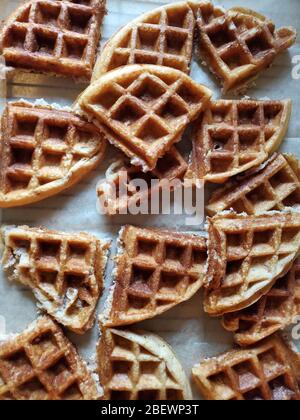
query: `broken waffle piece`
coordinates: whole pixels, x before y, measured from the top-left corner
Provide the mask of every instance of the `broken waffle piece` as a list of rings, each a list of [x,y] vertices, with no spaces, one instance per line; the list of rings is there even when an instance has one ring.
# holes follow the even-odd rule
[[[105,312],[102,316],[104,325],[110,327],[132,324],[144,320],[154,317],[191,298],[203,285],[206,273],[207,253],[206,238],[198,236],[154,229],[145,229],[127,226],[121,230],[119,238],[119,251],[116,261],[114,281],[107,302]]]
[[[38,302],[38,307],[53,317],[61,324],[78,334],[83,334],[94,325],[96,306],[103,289],[103,278],[107,260],[108,244],[101,241],[90,235],[83,233],[72,234],[52,231],[44,229],[30,228],[26,227],[2,227],[2,238],[4,249],[2,264],[4,269],[8,274],[9,280],[18,282],[30,288]]]
[[[23,332],[0,343],[0,400],[98,400],[101,396],[98,385],[94,380],[85,363],[81,358],[73,345],[63,333],[56,323],[52,321],[50,317],[40,317]]]
[[[177,69],[186,73],[190,73],[190,65],[192,56],[195,24],[195,20],[194,11],[188,2],[174,3],[168,4],[142,15],[128,24],[116,33],[106,44],[96,63],[93,75],[93,80],[97,79],[108,72],[125,65],[138,64],[149,64],[165,66]]]
[[[158,159],[171,149],[172,145],[181,140],[181,136],[191,121],[195,120],[208,104],[212,93],[209,89],[196,83],[187,75],[177,70],[161,66],[145,65],[133,65],[120,68],[106,74],[89,86],[79,97],[76,104],[88,118],[100,127],[104,127],[105,134],[109,141],[122,151],[130,158],[133,165],[142,167],[143,171],[153,170],[156,166]]]
[[[144,173],[139,167],[131,165],[127,160],[119,160],[111,165],[106,174],[106,179],[97,186],[97,194],[101,204],[103,205],[107,214],[111,215],[124,214],[133,206],[139,205],[156,193],[159,194],[163,186],[166,181],[182,180],[187,168],[187,164],[185,160],[174,146],[172,149],[159,159],[156,167],[152,172]],[[135,188],[133,184],[137,180],[142,180],[146,182],[144,189]]]
[[[2,116],[1,125],[1,142],[0,147],[1,155],[0,208],[14,207],[37,202],[54,195],[74,185],[95,168],[103,158],[106,146],[106,141],[96,126],[77,116],[72,112],[57,108],[37,101],[34,105],[25,101],[8,103]]]
[[[213,193],[206,209],[209,215],[214,215],[223,211],[232,209],[238,213],[246,213],[250,215],[256,215],[261,214],[267,211],[278,210],[288,210],[289,208],[300,209],[300,163],[293,155],[287,154],[275,154],[269,161],[260,168],[252,173],[236,179],[229,183],[223,188],[219,189]]]
[[[195,124],[193,140],[193,148],[189,170],[187,171],[186,178],[215,183],[225,183],[229,178],[242,173],[263,163],[279,148],[287,132],[291,113],[291,100],[275,101],[264,100],[260,101],[244,99],[242,100],[220,100],[213,102]]]
[[[243,310],[224,315],[222,323],[225,329],[234,333],[235,340],[239,345],[244,346],[251,345],[273,334],[274,333],[287,327],[295,322],[300,313],[300,260],[298,257],[291,270],[284,276],[276,281],[272,289],[255,304]]]
[[[209,219],[208,264],[207,289],[204,304],[205,311],[213,316],[217,316],[243,309],[248,307],[256,302],[272,288],[277,279],[285,275],[291,268],[300,251],[300,212],[290,211],[292,212],[271,212],[258,216],[238,215],[229,211]]]
[[[183,369],[175,354],[171,348],[166,342],[156,335],[143,331],[136,331],[112,329],[103,328],[101,338],[97,348],[98,370],[100,380],[104,390],[104,400],[192,400],[192,395],[189,382]]]
[[[67,76],[83,82],[90,81],[96,59],[101,32],[101,25],[106,12],[106,0],[87,0],[83,1],[71,0],[31,0],[24,1],[6,21],[0,35],[0,52],[4,56],[7,65],[17,69],[40,73],[48,73],[58,76]]]
[[[198,50],[199,56],[222,83],[224,92],[231,90],[246,90],[262,71],[271,66],[277,56],[292,46],[295,42],[297,33],[293,27],[283,27],[277,30],[274,23],[269,19],[249,9],[238,7],[227,11],[221,7],[214,6],[210,1],[202,1],[197,10]]]
[[[193,368],[192,372],[194,381],[200,392],[207,400],[300,400],[299,381],[299,372],[300,356],[285,343],[281,337],[275,335],[268,339],[252,347],[241,350],[233,350],[220,356],[204,360]]]

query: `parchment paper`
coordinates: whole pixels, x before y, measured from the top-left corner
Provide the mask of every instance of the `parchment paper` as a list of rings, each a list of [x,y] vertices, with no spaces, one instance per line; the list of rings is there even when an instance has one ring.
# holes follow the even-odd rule
[[[108,218],[97,213],[95,186],[114,158],[115,152],[111,147],[102,165],[87,178],[77,186],[53,198],[19,209],[2,210],[2,224],[27,224],[31,226],[41,226],[68,231],[87,231],[99,237],[115,239],[118,232],[123,223],[167,227],[187,231],[183,217],[167,217],[163,216]],[[224,331],[218,320],[210,318],[203,313],[201,292],[198,292],[191,300],[156,318],[139,324],[138,327],[155,332],[168,341],[177,354],[189,376],[193,365],[203,357],[215,355],[233,346],[232,335]],[[300,96],[300,69],[294,68],[300,60],[299,37],[296,45],[276,60],[272,68],[265,72],[258,80],[255,87],[249,91],[248,95],[257,98],[267,98],[282,99],[288,97],[293,98],[293,114],[288,134],[281,149],[296,154],[300,159]],[[67,79],[57,79],[45,76],[29,75],[24,73],[13,79],[7,86],[7,99],[27,98],[31,100],[40,98],[63,105],[70,105],[85,86],[77,85]],[[21,331],[37,317],[36,304],[31,292],[15,284],[9,284],[5,276],[0,271],[0,312],[1,326],[5,318],[7,334]],[[299,0],[287,0],[283,3],[276,0],[223,0],[222,5],[226,7],[240,6],[252,8],[272,18],[278,26],[291,25],[300,30],[300,15]],[[108,0],[109,13],[105,19],[103,43],[122,26],[140,14],[171,1],[148,0]],[[77,344],[80,352],[87,360],[93,356],[98,336],[97,324],[93,329],[82,337],[69,334],[72,341]],[[214,91],[215,99],[221,95],[219,86],[206,70],[194,61],[191,76],[197,81],[205,84]],[[6,17],[22,1],[10,0],[0,0],[0,18]],[[107,271],[106,292],[111,281],[112,262],[110,261]],[[99,304],[99,313],[103,307],[106,296],[105,292]],[[195,389],[194,395],[196,399],[200,398]],[[188,140],[183,147],[190,147]],[[113,246],[112,256],[116,253]]]

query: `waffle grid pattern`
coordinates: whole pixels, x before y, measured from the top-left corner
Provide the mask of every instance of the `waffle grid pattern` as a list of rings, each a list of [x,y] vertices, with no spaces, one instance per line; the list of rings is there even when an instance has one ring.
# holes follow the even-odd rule
[[[212,215],[218,212],[232,209],[238,213],[244,212],[250,215],[255,215],[274,210],[285,210],[291,207],[296,209],[300,204],[300,179],[299,162],[292,155],[276,155],[260,172],[239,181],[234,181],[226,187],[221,189],[212,195],[209,205],[207,207],[207,211]]]
[[[136,64],[148,64],[165,66],[174,68],[189,74],[192,55],[195,23],[194,13],[187,3],[183,3],[178,5],[168,5],[155,11],[144,15],[136,21],[131,23],[113,37],[104,50],[99,59],[99,69],[96,68],[96,78],[105,73],[125,65]]]
[[[159,354],[161,348],[157,347],[157,353],[150,351],[147,347],[147,342],[148,338],[145,333],[145,347],[135,341],[131,335],[126,336],[126,332],[122,331],[120,335],[117,330],[106,329],[104,333],[101,346],[105,347],[105,355],[101,352],[99,356],[106,359],[100,361],[100,365],[105,362],[104,371],[99,373],[104,382],[105,398],[109,400],[179,400],[185,399],[184,391],[182,386],[172,374],[167,366],[170,360],[164,360]],[[170,359],[175,356],[170,354]]]
[[[270,290],[276,279],[285,273],[299,254],[300,228],[300,213],[273,213],[259,217],[239,216],[232,214],[225,216],[216,216],[210,220],[209,235],[209,270],[208,275],[210,288],[207,292],[205,303],[206,311],[213,314],[222,314],[235,311],[249,306]],[[219,261],[217,255],[221,255]]]
[[[281,139],[283,127],[285,127],[288,114],[289,102],[261,101],[225,101],[221,100],[213,103],[196,126],[190,176],[204,179],[211,182],[222,183],[232,176],[239,174],[262,163],[279,145],[278,143]]]
[[[256,76],[258,72],[268,67],[279,53],[290,47],[294,43],[296,36],[296,32],[291,28],[282,28],[276,31],[273,22],[248,10],[239,8],[227,11],[219,7],[214,7],[212,3],[205,1],[199,5],[197,17],[197,24],[200,36],[200,54],[203,53],[206,61],[213,71],[224,83],[224,91],[235,88],[240,88],[252,78]]]
[[[62,324],[77,332],[82,333],[92,326],[96,306],[103,287],[103,274],[105,267],[105,246],[92,236],[85,234],[68,234],[28,228],[12,228],[4,232],[5,253],[3,259],[4,269],[10,270],[12,259],[14,269],[10,279],[18,281],[31,288],[36,296],[41,307],[46,310]]]
[[[33,326],[18,336],[0,344],[0,400],[73,400],[98,399],[98,393],[95,385],[84,363],[79,357],[75,349],[62,332],[49,318],[44,317],[37,320]]]
[[[167,232],[148,229],[140,229],[128,226],[121,231],[119,242],[123,245],[117,261],[115,284],[112,293],[112,302],[105,325],[110,326],[115,326],[137,322],[141,320],[151,318],[190,298],[203,284],[207,258],[206,241],[204,237]]]
[[[31,2],[17,10],[15,20],[9,23],[3,34],[2,50],[8,64],[31,69],[32,68],[42,71],[52,72],[89,80],[91,77],[96,55],[100,32],[101,23],[105,12],[105,0],[69,1],[58,1],[40,0]]]
[[[193,375],[196,383],[207,398],[211,400],[300,400],[300,394],[297,381],[286,346],[279,338],[274,337],[253,348],[237,351],[233,351],[213,359],[207,359],[193,369]]]
[[[241,345],[250,345],[270,335],[279,330],[283,329],[292,323],[300,313],[300,259],[298,258],[295,262],[290,272],[283,277],[277,280],[272,289],[255,304],[241,311],[234,313],[225,315],[223,319],[223,325],[227,330],[235,332],[235,341]]]
[[[184,73],[173,70],[167,70],[163,67],[155,66],[130,66],[108,73],[88,88],[79,100],[79,105],[88,115],[92,114],[96,119],[115,133],[117,140],[110,140],[134,161],[137,166],[144,165],[150,170],[154,169],[159,158],[167,152],[175,142],[179,141],[184,130],[190,121],[194,120],[200,113],[205,103],[209,100],[210,91],[194,82]]]
[[[50,183],[67,177],[74,165],[83,163],[99,154],[104,146],[104,141],[96,127],[71,113],[50,108],[20,104],[8,104],[2,118],[2,154],[6,157],[2,161],[1,170],[2,174],[1,181],[1,191],[5,195],[25,190],[34,191]]]

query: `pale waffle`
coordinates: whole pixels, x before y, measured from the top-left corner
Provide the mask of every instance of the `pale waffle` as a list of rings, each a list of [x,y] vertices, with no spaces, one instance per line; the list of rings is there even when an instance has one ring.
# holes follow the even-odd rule
[[[0,200],[0,207],[4,208],[9,207],[20,206],[38,201],[54,195],[73,185],[79,181],[99,164],[104,155],[106,145],[106,141],[97,127],[71,112],[55,108],[49,105],[30,104],[24,101],[8,103],[2,117],[1,126]]]
[[[101,338],[97,350],[98,368],[100,380],[104,390],[104,399],[113,400],[191,400],[192,396],[189,382],[182,367],[175,354],[168,344],[158,336],[144,331],[134,331],[111,329],[103,329]]]
[[[194,36],[195,22],[194,12],[189,2],[176,3],[168,4],[142,15],[128,24],[116,33],[108,42],[105,46],[96,63],[93,75],[93,80],[97,79],[106,73],[122,66],[134,64],[149,64],[165,66],[177,69],[186,73],[190,73],[190,65],[192,57]]]
[[[95,317],[96,306],[103,289],[103,279],[106,263],[106,256],[108,248],[108,244],[101,241],[90,235],[83,233],[70,234],[43,229],[23,227],[7,227],[2,229],[2,237],[4,248],[2,263],[11,281],[16,281],[30,288],[36,297],[39,308],[47,312],[63,325],[76,333],[82,334],[92,327]]]
[[[209,215],[213,215],[223,211],[232,209],[239,213],[243,212],[252,215],[262,214],[267,211],[274,210],[285,210],[291,208],[300,208],[300,166],[299,162],[293,155],[285,154],[276,154],[264,165],[252,174],[246,175],[228,183],[225,187],[219,189],[213,193],[206,209]]]
[[[289,125],[291,110],[291,100],[277,101],[266,100],[262,101],[242,100],[220,100],[213,102],[197,122],[194,129],[193,148],[189,170],[186,176],[187,178],[198,179],[215,183],[224,183],[231,177],[244,172],[263,163],[273,153],[277,150],[283,140]]]
[[[211,91],[203,86],[196,83],[187,75],[177,70],[161,66],[147,65],[133,65],[120,68],[106,74],[92,84],[87,89],[78,99],[77,104],[88,118],[96,123],[108,128],[113,134],[107,138],[130,158],[132,164],[143,167],[143,171],[154,169],[159,158],[163,156],[172,146],[176,142],[181,141],[181,136],[188,125],[192,121],[204,110],[211,96]]]
[[[101,204],[103,204],[107,214],[111,215],[122,214],[126,214],[132,205],[139,205],[150,197],[155,193],[159,194],[163,186],[164,182],[168,181],[181,180],[187,169],[187,164],[185,160],[174,146],[172,149],[159,159],[156,167],[152,172],[145,173],[138,167],[132,165],[124,160],[120,160],[111,165],[106,174],[106,180],[100,183],[97,188],[97,194]],[[146,182],[147,188],[139,190],[132,185],[135,180],[142,180]]]
[[[218,215],[208,221],[209,225],[207,290],[204,305],[206,313],[216,316],[246,308],[256,302],[271,289],[278,278],[286,274],[291,268],[300,251],[300,212],[271,212],[258,216],[238,215],[230,212]]]
[[[300,359],[299,354],[293,350],[278,336],[274,336],[254,346],[241,350],[233,350],[220,356],[204,360],[193,368],[193,379],[201,394],[208,400],[300,400],[299,381],[299,365]]]
[[[233,313],[224,315],[222,323],[225,329],[235,333],[235,340],[239,345],[244,346],[251,345],[269,336],[277,331],[285,328],[295,322],[300,313],[300,259],[298,258],[295,262],[291,270],[283,277],[277,280],[272,289],[255,304],[243,310]]]
[[[106,11],[106,0],[31,0],[23,2],[6,21],[0,35],[0,51],[4,57],[8,66],[23,70],[72,77],[81,81],[90,81],[97,54],[102,22]]]
[[[121,230],[119,240],[119,252],[116,262],[116,267],[114,275],[114,280],[103,317],[104,325],[111,327],[131,324],[151,318],[164,312],[178,304],[191,298],[199,289],[203,285],[206,272],[207,254],[206,241],[204,237],[154,229],[145,229],[127,226]]]
[[[294,44],[297,34],[296,30],[291,27],[283,27],[277,30],[273,22],[267,18],[249,9],[241,8],[233,8],[227,11],[220,7],[215,7],[210,1],[204,1],[199,4],[197,15],[197,21],[199,52],[201,58],[213,73],[221,80],[225,92],[233,89],[238,90],[247,88],[260,72],[272,65],[276,57]]]
[[[61,329],[48,317],[40,317],[21,334],[13,336],[0,344],[0,400],[98,400],[101,396],[97,385],[84,362],[79,355],[73,345],[63,333]]]

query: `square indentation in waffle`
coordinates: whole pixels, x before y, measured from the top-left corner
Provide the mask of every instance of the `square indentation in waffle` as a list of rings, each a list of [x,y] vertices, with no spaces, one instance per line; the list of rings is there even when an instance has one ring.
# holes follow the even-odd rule
[[[193,373],[194,379],[200,390],[207,399],[216,400],[290,400],[299,399],[299,390],[293,363],[294,359],[300,357],[287,347],[280,337],[274,336],[273,337],[245,350],[236,350],[226,353],[221,356],[212,359],[208,359],[193,367]]]
[[[59,400],[68,399],[72,396],[76,399],[98,399],[98,394],[96,386],[83,362],[79,357],[75,349],[55,323],[50,318],[44,317],[39,319],[21,334],[4,342],[0,346],[0,377],[4,379],[0,381],[0,399],[27,400]]]
[[[210,220],[209,276],[211,289],[207,291],[205,305],[207,312],[215,314],[223,314],[247,307],[254,303],[271,289],[275,281],[289,269],[296,258],[299,248],[297,242],[299,238],[299,212],[289,213],[272,213],[254,217],[242,215],[231,214],[216,216]],[[215,252],[222,256],[221,261],[216,261],[214,256]]]
[[[103,285],[103,274],[106,262],[106,245],[89,235],[85,234],[68,234],[24,227],[4,230],[5,253],[3,261],[4,268],[9,270],[9,261],[13,261],[14,273],[11,279],[16,280],[30,287],[33,291],[41,307],[47,311],[61,323],[76,332],[81,333],[88,329],[92,326],[95,310]]]
[[[211,182],[222,183],[231,177],[254,167],[265,161],[270,154],[276,149],[282,140],[285,133],[282,129],[289,119],[290,101],[279,102],[269,101],[254,101],[242,100],[238,101],[220,100],[212,104],[195,126],[194,147],[189,173],[189,177],[200,178]]]
[[[107,307],[106,317],[105,321],[106,325],[114,325],[131,324],[139,320],[151,318],[167,310],[173,306],[188,299],[200,288],[203,283],[206,263],[206,240],[201,237],[156,230],[136,228],[132,226],[127,226],[121,231],[120,238],[122,245],[117,262],[115,282],[109,302],[111,302],[111,307]]]
[[[35,192],[43,187],[45,191],[45,185],[57,180],[65,178],[76,164],[80,164],[86,158],[92,159],[100,153],[104,143],[96,127],[71,113],[44,106],[32,105],[28,103],[13,103],[8,105],[2,117],[3,131],[3,153],[5,157],[2,167],[2,179],[1,190],[4,195],[3,200],[18,199],[17,193],[28,194],[30,201],[30,192],[34,196]]]
[[[37,71],[50,72],[63,75],[71,76],[75,78],[90,79],[96,55],[97,46],[100,35],[100,28],[105,11],[105,1],[99,0],[92,2],[79,2],[59,1],[51,2],[44,0],[40,0],[19,7],[16,12],[14,21],[7,24],[4,29],[2,47],[3,54],[10,65]]]
[[[84,112],[93,115],[95,119],[108,127],[113,133],[110,140],[131,158],[135,158],[143,167],[151,170],[155,167],[160,156],[164,155],[175,142],[179,140],[188,123],[197,116],[208,99],[210,93],[201,86],[197,85],[185,74],[173,70],[167,74],[162,67],[149,66],[145,67],[139,66],[129,66],[111,73],[98,80],[96,84],[87,89],[79,100],[80,105]]]
[[[291,46],[295,41],[296,34],[294,29],[288,28],[283,28],[276,31],[273,23],[267,19],[254,14],[245,9],[234,9],[227,11],[219,7],[215,7],[210,3],[202,3],[198,9],[197,22],[198,29],[200,34],[199,39],[199,50],[208,65],[224,84],[224,91],[245,88],[255,76],[270,65],[278,54]],[[281,36],[282,30],[286,35]]]
[[[161,347],[166,345],[159,337],[143,332],[120,331],[112,329],[104,329],[98,347],[98,359],[99,375],[101,376],[104,389],[104,399],[118,400],[122,399],[129,400],[155,400],[168,399],[180,400],[187,398],[187,388],[185,383],[186,379],[180,372],[181,368],[171,349],[167,348],[165,354],[161,353]],[[168,367],[171,362],[178,366],[177,376]]]
[[[272,210],[283,210],[291,207],[297,209],[300,203],[300,189],[298,173],[299,163],[297,159],[289,155],[275,155],[263,168],[252,175],[244,178],[238,182],[234,181],[224,188],[219,189],[212,196],[207,209],[210,214],[214,214],[216,210],[221,211],[232,208],[239,213],[244,212],[252,215],[261,213]]]
[[[110,45],[105,48],[102,54],[102,63],[99,62],[99,72],[96,67],[97,76],[100,75],[124,65],[135,64],[151,64],[171,67],[182,71],[186,73],[190,72],[190,64],[192,55],[195,20],[193,12],[187,3],[178,5],[169,5],[141,16],[140,18],[129,24],[114,37],[110,40]]]

